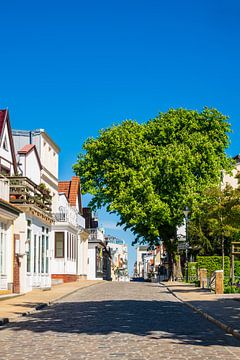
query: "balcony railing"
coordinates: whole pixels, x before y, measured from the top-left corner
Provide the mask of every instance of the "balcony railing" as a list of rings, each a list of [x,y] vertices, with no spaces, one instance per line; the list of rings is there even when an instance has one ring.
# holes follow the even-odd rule
[[[54,213],[53,216],[55,222],[67,222],[73,225],[77,228],[85,228],[85,219],[74,209],[70,209],[69,211],[65,212]]]
[[[9,180],[4,176],[0,174],[0,198],[6,201],[9,201]]]
[[[40,210],[49,215],[51,215],[52,198],[48,191],[41,189],[41,187],[32,182],[29,178],[20,176],[13,176],[9,177],[10,189],[10,202],[15,204],[22,205],[32,205],[36,207]]]
[[[53,217],[56,222],[68,222],[68,217],[66,213],[53,213]]]
[[[96,241],[104,241],[104,236],[103,232],[96,228],[97,229],[87,229],[90,231],[89,240]]]

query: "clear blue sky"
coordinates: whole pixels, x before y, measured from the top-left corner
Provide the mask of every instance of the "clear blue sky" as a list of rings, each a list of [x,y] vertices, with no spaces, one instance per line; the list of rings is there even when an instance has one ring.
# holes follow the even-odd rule
[[[127,118],[135,119],[142,122],[171,107],[182,107],[201,110],[204,105],[215,107],[229,116],[234,133],[231,134],[232,144],[229,150],[230,156],[240,152],[239,140],[240,96],[240,0],[234,0],[167,0],[121,0],[63,1],[59,0],[25,1],[1,1],[0,8],[1,19],[0,32],[1,45],[0,56],[0,108],[9,107],[12,127],[25,129],[44,128],[61,147],[60,166],[60,179],[69,179],[72,174],[71,167],[85,139],[90,136],[97,136],[98,130],[119,122]],[[103,212],[99,212],[101,224],[108,225],[108,232],[129,240],[131,236],[115,229],[115,217],[109,217]],[[130,263],[131,267],[134,260],[134,252],[131,250]]]

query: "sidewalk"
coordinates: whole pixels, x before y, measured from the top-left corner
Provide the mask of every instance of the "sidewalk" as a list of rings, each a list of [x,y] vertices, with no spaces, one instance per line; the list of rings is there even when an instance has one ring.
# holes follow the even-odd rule
[[[48,290],[36,289],[30,292],[23,295],[12,296],[8,297],[4,296],[0,296],[0,325],[2,325],[17,318],[17,317],[25,315],[28,313],[38,310],[52,303],[65,297],[66,296],[79,290],[90,286],[103,283],[103,281],[96,280],[83,280],[83,281],[67,283],[62,284],[53,286],[52,288]]]
[[[227,294],[217,295],[207,290],[195,287],[195,285],[178,282],[165,282],[160,284],[163,286],[166,286],[169,291],[180,300],[193,309],[209,320],[214,323],[225,331],[225,332],[230,333],[240,340],[240,294]]]

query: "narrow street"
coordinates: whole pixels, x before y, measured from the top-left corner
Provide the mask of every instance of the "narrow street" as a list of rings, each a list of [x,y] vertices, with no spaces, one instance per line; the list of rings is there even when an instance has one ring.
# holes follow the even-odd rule
[[[0,330],[0,359],[4,360],[11,359],[23,360],[28,359],[96,359],[100,360],[111,359],[186,359],[240,359],[240,342],[218,328],[192,311],[179,301],[163,287],[149,283],[106,283],[95,285],[72,294],[60,302],[44,310],[22,318]]]

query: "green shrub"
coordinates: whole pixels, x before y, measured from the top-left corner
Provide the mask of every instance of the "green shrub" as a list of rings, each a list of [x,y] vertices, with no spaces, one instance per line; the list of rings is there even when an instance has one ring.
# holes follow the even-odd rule
[[[240,280],[240,260],[235,260],[234,263],[234,274],[236,278],[237,276]]]
[[[188,274],[189,282],[190,282],[194,283],[197,279],[197,262],[188,262]]]
[[[213,272],[216,270],[221,270],[222,268],[222,257],[220,256],[197,256],[197,265],[198,269],[203,269],[201,268],[207,269],[208,276],[210,276],[212,272]],[[224,276],[229,276],[230,272],[230,258],[227,256],[224,257],[225,262],[224,271]]]
[[[231,293],[240,293],[240,288],[236,286],[226,285],[228,286],[224,286],[224,293],[228,294]]]

